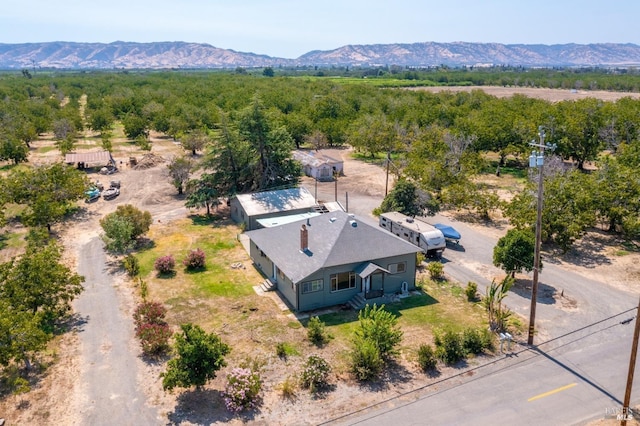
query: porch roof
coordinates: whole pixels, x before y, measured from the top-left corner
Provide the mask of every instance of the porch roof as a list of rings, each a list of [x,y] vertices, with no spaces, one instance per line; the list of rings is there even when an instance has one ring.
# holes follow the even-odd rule
[[[370,262],[366,262],[356,267],[355,271],[361,278],[365,278],[378,271],[381,271],[387,273],[391,273],[388,270],[374,263]]]

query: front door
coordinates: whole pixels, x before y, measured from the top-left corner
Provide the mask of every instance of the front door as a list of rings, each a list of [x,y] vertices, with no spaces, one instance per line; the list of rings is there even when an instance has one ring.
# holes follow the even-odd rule
[[[368,276],[363,279],[363,292],[365,295],[369,292],[371,287],[371,283],[370,276]]]
[[[367,294],[369,298],[375,298],[383,296],[384,292],[384,274],[380,272],[371,274],[368,278],[369,284]]]

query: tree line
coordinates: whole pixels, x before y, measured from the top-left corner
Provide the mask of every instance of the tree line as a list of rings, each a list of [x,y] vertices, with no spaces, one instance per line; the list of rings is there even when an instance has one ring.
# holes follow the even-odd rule
[[[39,75],[28,79],[15,74],[2,74],[0,89],[0,158],[15,163],[25,162],[30,142],[43,132],[53,132],[61,151],[73,149],[76,134],[85,127],[101,134],[104,148],[109,149],[112,127],[119,122],[128,138],[151,150],[148,133],[155,130],[179,140],[191,155],[172,165],[172,177],[179,192],[187,192],[189,206],[210,206],[219,198],[236,193],[296,185],[300,169],[290,158],[290,151],[297,147],[323,148],[349,145],[372,159],[388,156],[393,159],[394,172],[416,184],[429,200],[431,208],[465,208],[487,218],[492,210],[501,209],[516,225],[531,226],[532,187],[520,193],[516,200],[505,204],[492,189],[479,183],[475,177],[492,169],[497,175],[514,166],[524,175],[531,141],[536,139],[539,125],[545,129],[548,141],[557,144],[558,167],[548,167],[544,238],[566,248],[588,228],[599,223],[629,238],[638,238],[638,184],[633,172],[638,163],[638,130],[640,126],[640,101],[629,97],[612,102],[591,98],[553,103],[520,95],[500,99],[477,90],[470,93],[432,92],[382,89],[374,85],[342,83],[335,79],[230,72],[151,72],[105,73],[98,72]],[[538,83],[546,75],[566,74],[592,78],[589,72],[558,70],[487,71],[441,69],[437,72],[465,75],[485,72],[505,79],[519,74],[533,76]],[[597,75],[616,80],[638,77],[631,70],[626,73],[607,71]],[[205,154],[201,161],[193,155],[199,150]]]

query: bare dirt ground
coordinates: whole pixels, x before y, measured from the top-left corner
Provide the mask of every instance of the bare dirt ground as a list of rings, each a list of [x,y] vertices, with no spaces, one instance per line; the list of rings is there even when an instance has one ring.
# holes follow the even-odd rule
[[[575,100],[589,98],[594,98],[606,101],[614,101],[626,97],[630,97],[636,99],[640,98],[640,93],[600,91],[557,89],[541,88],[519,87],[483,86],[457,86],[455,87],[441,86],[435,87],[422,87],[412,88],[408,90],[422,90],[436,93],[446,91],[455,92],[470,92],[474,90],[481,90],[490,95],[501,98],[513,96],[515,94],[520,94],[528,97],[542,99],[553,102],[557,102],[565,100]]]
[[[188,392],[181,396],[162,392],[158,376],[163,366],[139,362],[138,384],[145,390],[148,402],[167,416],[166,424],[280,424],[284,425],[317,423],[319,419],[335,418],[344,413],[393,397],[420,386],[430,379],[406,370],[391,385],[374,388],[365,388],[343,379],[320,401],[303,392],[293,400],[282,400],[274,385],[285,379],[290,371],[280,369],[269,371],[266,380],[272,391],[265,395],[261,411],[252,417],[232,417],[220,407],[203,406],[194,402],[218,395],[214,389],[223,389],[220,377],[199,395]],[[69,261],[74,264],[79,249],[89,240],[100,233],[99,219],[114,210],[118,204],[130,203],[152,213],[156,226],[166,226],[173,220],[188,215],[183,202],[169,182],[165,161],[182,151],[170,139],[154,138],[152,154],[157,156],[153,166],[137,171],[126,164],[131,153],[125,151],[114,154],[121,171],[108,177],[94,172],[90,177],[107,185],[113,178],[121,181],[122,189],[119,197],[110,201],[102,200],[84,206],[80,221],[55,228],[63,237]],[[77,381],[84,367],[77,345],[79,336],[69,332],[55,342],[54,362],[40,382],[26,395],[7,398],[0,402],[0,418],[6,418],[10,424],[48,424],[73,425],[80,424],[77,408],[82,399],[82,385]],[[617,241],[605,233],[594,232],[586,236],[570,254],[562,259],[562,266],[590,277],[617,286],[640,291],[640,256],[636,253],[623,254]],[[358,214],[366,214],[376,207],[383,196],[386,183],[385,174],[380,167],[353,160],[349,150],[334,150],[328,154],[345,160],[345,176],[339,180],[339,200],[345,204],[345,193],[349,193],[350,210],[359,209]],[[492,94],[505,97],[517,92],[550,100],[571,99],[583,93],[542,89],[495,88]],[[130,283],[121,281],[118,289],[129,302],[122,308],[123,314],[130,317],[136,296]],[[477,230],[499,237],[507,230],[503,226],[488,227],[475,223]],[[324,184],[320,192],[330,202],[334,183]],[[604,92],[601,99],[611,100],[635,94],[615,94]],[[60,158],[55,150],[36,161],[56,161]],[[457,370],[442,368],[441,377],[454,374]],[[303,184],[313,192],[314,186],[312,180],[304,179]],[[446,87],[439,90],[472,90],[473,88],[456,88]],[[175,406],[181,404],[182,414],[176,415]],[[596,92],[584,92],[588,96],[595,96]],[[589,258],[588,253],[600,253]],[[140,160],[142,154],[134,153]]]

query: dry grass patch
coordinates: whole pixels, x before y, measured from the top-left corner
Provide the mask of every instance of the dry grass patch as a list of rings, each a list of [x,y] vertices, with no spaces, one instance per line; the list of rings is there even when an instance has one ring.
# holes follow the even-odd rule
[[[297,344],[304,340],[304,333],[298,321],[293,321],[282,313],[270,298],[260,296],[252,289],[264,279],[253,266],[246,252],[237,239],[240,228],[227,220],[209,221],[197,215],[167,224],[154,224],[148,235],[152,243],[150,247],[138,254],[141,267],[141,277],[148,283],[149,299],[162,302],[168,307],[168,320],[176,329],[180,324],[190,322],[199,324],[205,329],[219,333],[234,350],[230,357],[239,359],[260,353],[275,355],[277,343],[285,341]],[[200,247],[206,254],[206,266],[203,270],[189,271],[182,265],[182,261],[190,251]],[[169,276],[159,275],[153,268],[154,259],[171,254],[176,259],[176,273]]]
[[[249,360],[260,365],[263,382],[263,405],[255,420],[269,424],[294,424],[302,412],[309,419],[327,419],[353,410],[352,397],[360,395],[363,406],[422,385],[435,378],[424,375],[417,365],[417,351],[421,344],[432,343],[435,330],[450,328],[458,332],[467,327],[486,327],[486,315],[481,307],[467,301],[463,290],[457,290],[454,284],[421,279],[423,292],[386,305],[387,309],[397,315],[399,324],[404,334],[400,355],[370,392],[354,380],[350,373],[350,349],[354,330],[358,325],[358,312],[338,308],[317,312],[331,338],[325,345],[315,346],[307,338],[307,319],[299,319],[275,303],[270,296],[260,296],[252,289],[264,279],[255,269],[237,238],[240,228],[227,220],[220,219],[210,222],[199,216],[167,223],[155,223],[149,233],[151,245],[139,255],[143,278],[148,284],[150,299],[164,303],[168,309],[167,320],[176,331],[181,323],[192,322],[218,334],[232,349],[226,359],[228,366],[206,388],[220,390],[224,385],[225,372]],[[330,389],[319,401],[308,392],[292,388],[310,354],[321,357],[331,366]],[[189,407],[210,403],[194,393],[184,392],[174,402],[166,401],[175,418],[185,416],[195,423]],[[188,252],[197,248],[204,249],[206,256],[206,267],[203,271],[189,272],[182,267],[181,262]],[[153,267],[154,259],[172,253],[176,261],[176,273],[168,277],[158,276]],[[226,416],[223,406],[216,406],[214,415]]]

